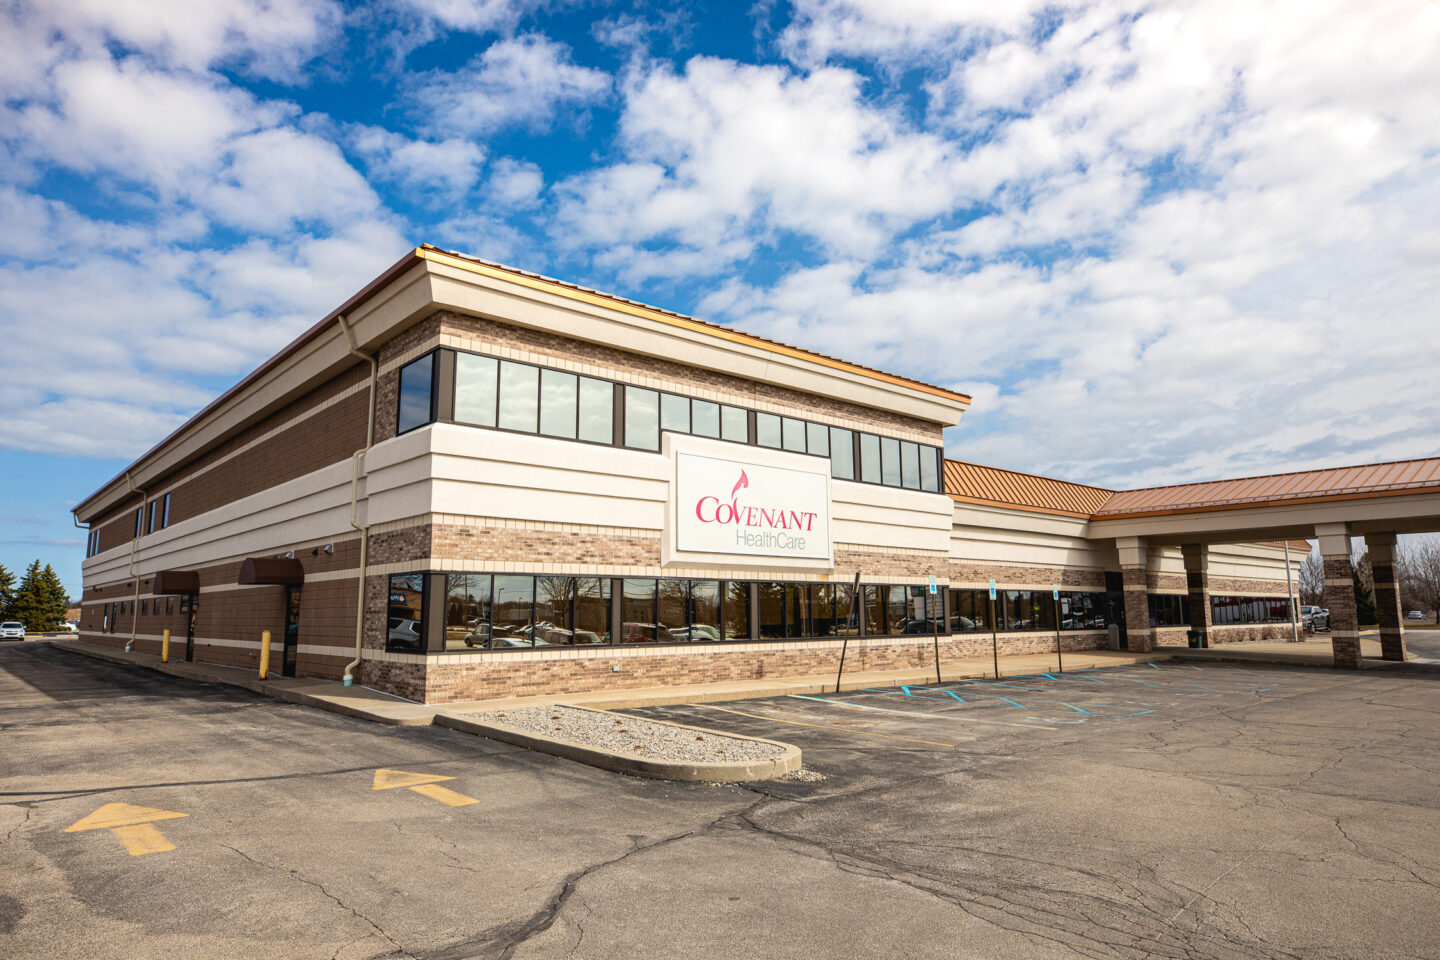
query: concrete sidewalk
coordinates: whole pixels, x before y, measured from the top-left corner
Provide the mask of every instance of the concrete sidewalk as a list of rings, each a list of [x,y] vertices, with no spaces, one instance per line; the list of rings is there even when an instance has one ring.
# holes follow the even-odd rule
[[[391,725],[430,725],[438,711],[465,713],[563,702],[598,709],[618,709],[835,692],[834,673],[631,689],[431,704],[421,704],[360,686],[346,687],[334,680],[270,678],[261,682],[253,670],[179,661],[161,663],[159,657],[70,639],[49,640],[55,648],[112,662],[142,666],[192,681],[229,684],[282,700]],[[1223,645],[1215,648],[1162,647],[1146,655],[1106,650],[1066,653],[1063,658],[1066,671],[1129,665],[1175,658],[1331,667],[1333,660],[1328,637],[1300,643],[1262,642]],[[922,685],[936,681],[934,666],[904,670],[844,673],[838,688],[842,691],[902,685]],[[1052,672],[1058,669],[1054,653],[1002,656],[999,661],[1001,677]],[[993,678],[992,657],[941,661],[941,681]],[[1371,636],[1361,639],[1367,668],[1392,664],[1379,660],[1379,642]]]

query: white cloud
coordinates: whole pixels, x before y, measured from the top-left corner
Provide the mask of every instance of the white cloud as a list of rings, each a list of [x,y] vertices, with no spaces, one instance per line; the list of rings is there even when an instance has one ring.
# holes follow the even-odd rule
[[[351,139],[354,146],[366,159],[368,171],[373,178],[398,185],[423,196],[427,195],[446,202],[454,202],[464,197],[478,182],[486,152],[473,142],[455,139],[439,141],[416,140],[380,127],[364,127],[355,131]]]
[[[516,126],[533,131],[548,130],[563,109],[583,108],[602,100],[610,93],[611,81],[607,72],[574,64],[568,47],[538,34],[528,34],[496,42],[455,72],[430,72],[417,83],[410,96],[425,127],[444,135],[476,135]]]
[[[428,21],[446,29],[480,33],[511,30],[522,20],[544,4],[544,0],[400,0],[400,6]]]
[[[626,161],[571,178],[557,187],[563,205],[559,216],[568,241],[608,248],[606,262],[636,275],[721,271],[779,232],[802,234],[826,250],[845,255],[874,254],[897,230],[950,209],[957,197],[949,166],[952,152],[940,138],[907,128],[893,113],[862,102],[859,75],[830,67],[799,77],[780,67],[756,67],[697,57],[679,75],[662,66],[635,78],[627,89],[621,124]]]
[[[487,202],[511,209],[532,209],[539,205],[541,192],[545,187],[543,171],[536,163],[506,157],[495,161],[486,183],[485,196]]]
[[[50,34],[64,32],[68,44],[82,46],[93,54],[103,52],[108,43],[144,53],[162,65],[201,71],[215,65],[234,65],[258,76],[287,80],[300,79],[300,70],[336,33],[343,15],[340,6],[330,0],[203,0],[148,0],[138,3],[120,3],[113,0],[46,0],[39,2],[20,2],[11,9],[11,30]]]

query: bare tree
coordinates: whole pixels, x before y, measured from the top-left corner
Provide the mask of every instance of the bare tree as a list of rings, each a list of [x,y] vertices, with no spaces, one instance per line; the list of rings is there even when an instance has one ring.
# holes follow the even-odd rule
[[[1325,597],[1325,580],[1323,559],[1317,549],[1312,549],[1300,566],[1298,576],[1298,590],[1302,604],[1307,605],[1323,606]]]
[[[1430,611],[1440,611],[1440,542],[1426,538],[1414,542],[1406,547],[1405,579],[1403,583],[1411,597],[1419,600],[1419,606]]]

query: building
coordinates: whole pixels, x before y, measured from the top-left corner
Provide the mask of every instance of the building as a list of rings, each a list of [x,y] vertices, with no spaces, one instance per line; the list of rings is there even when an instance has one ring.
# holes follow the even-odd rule
[[[1215,641],[1290,634],[1285,541],[1145,548],[1136,538],[1094,537],[1090,525],[1116,492],[944,458],[942,430],[959,422],[971,399],[955,392],[557,281],[426,246],[414,250],[74,509],[89,531],[80,628],[83,639],[153,652],[169,628],[179,658],[253,667],[263,631],[271,632],[280,674],[348,679],[417,700],[438,701],[835,671],[844,645],[850,670],[910,667],[961,656],[1000,653],[1178,642],[1193,624]],[[1310,545],[1292,544],[1296,566]]]

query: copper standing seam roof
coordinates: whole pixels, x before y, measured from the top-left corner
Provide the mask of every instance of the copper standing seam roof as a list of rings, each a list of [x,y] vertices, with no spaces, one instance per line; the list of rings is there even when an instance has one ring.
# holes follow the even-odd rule
[[[1022,508],[1026,510],[1089,519],[1115,492],[1102,488],[946,458],[944,464],[945,491],[952,499],[962,502]]]
[[[1149,488],[1115,493],[1094,515],[1096,519],[1143,517],[1188,512],[1201,512],[1240,508],[1269,503],[1321,502],[1379,497],[1410,493],[1440,491],[1440,458],[1421,459],[1352,466]]]

